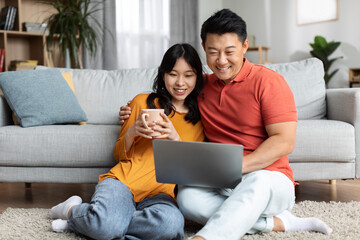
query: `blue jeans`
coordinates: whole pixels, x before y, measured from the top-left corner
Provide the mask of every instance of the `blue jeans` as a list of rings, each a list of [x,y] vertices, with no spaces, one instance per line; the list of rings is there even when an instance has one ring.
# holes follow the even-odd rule
[[[97,239],[120,239],[141,240],[149,239],[153,240],[158,239],[182,239],[184,236],[184,219],[173,198],[165,194],[161,194],[151,197],[145,199],[139,203],[135,203],[131,192],[127,186],[118,180],[109,178],[102,181],[97,185],[93,196],[90,203],[85,203],[75,206],[71,211],[68,221],[69,226],[75,233]]]

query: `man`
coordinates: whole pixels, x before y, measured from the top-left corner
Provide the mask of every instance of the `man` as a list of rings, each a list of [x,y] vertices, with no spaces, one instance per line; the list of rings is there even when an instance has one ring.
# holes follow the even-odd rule
[[[248,48],[246,25],[242,18],[229,10],[225,9],[216,13],[203,23],[201,31],[202,45],[206,54],[207,63],[213,74],[205,76],[207,82],[203,90],[203,97],[197,98],[206,137],[212,142],[239,144],[244,145],[243,172],[243,180],[235,189],[222,189],[187,187],[181,187],[177,196],[178,205],[186,218],[205,225],[192,239],[238,239],[247,233],[282,231],[312,230],[330,234],[332,230],[320,220],[315,218],[298,218],[289,213],[295,201],[293,173],[289,165],[288,154],[292,152],[295,143],[297,119],[295,103],[292,93],[282,76],[262,66],[250,63],[244,56]],[[122,108],[120,114],[120,120],[126,119],[126,108]]]

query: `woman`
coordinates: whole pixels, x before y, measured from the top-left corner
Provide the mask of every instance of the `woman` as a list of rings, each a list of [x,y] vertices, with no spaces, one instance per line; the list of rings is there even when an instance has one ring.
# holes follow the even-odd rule
[[[151,138],[166,138],[171,140],[204,141],[204,136],[197,104],[197,99],[203,86],[202,65],[196,50],[188,44],[176,44],[165,53],[157,74],[153,87],[154,92],[150,94],[141,94],[135,97],[130,104],[133,113],[121,128],[120,134],[115,146],[114,153],[115,158],[119,163],[107,173],[99,177],[99,182],[90,203],[83,203],[80,197],[74,196],[52,208],[50,212],[50,217],[56,219],[52,224],[53,230],[58,232],[69,229],[77,233],[96,239],[111,239],[115,238],[124,239],[183,239],[184,219],[176,204],[174,192],[175,185],[156,182],[153,154]],[[163,108],[166,114],[162,114],[164,121],[153,123],[150,130],[144,126],[141,120],[141,110],[149,108]],[[162,136],[156,137],[149,136],[155,131],[161,132]]]

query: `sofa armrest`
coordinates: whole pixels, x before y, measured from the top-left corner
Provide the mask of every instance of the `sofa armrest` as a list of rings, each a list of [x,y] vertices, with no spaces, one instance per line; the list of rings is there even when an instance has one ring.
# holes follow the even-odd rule
[[[327,118],[331,120],[335,120],[342,121],[349,123],[353,125],[355,129],[355,148],[356,156],[355,177],[360,179],[360,88],[344,88],[340,89],[328,89],[326,93],[327,109]]]
[[[11,116],[11,110],[7,103],[7,102],[3,95],[0,94],[0,126],[12,125],[13,123]]]
[[[327,109],[327,118],[333,120],[337,120],[346,122],[351,124],[355,126],[355,128],[357,124],[360,128],[360,88],[344,88],[340,89],[327,89],[326,93]]]

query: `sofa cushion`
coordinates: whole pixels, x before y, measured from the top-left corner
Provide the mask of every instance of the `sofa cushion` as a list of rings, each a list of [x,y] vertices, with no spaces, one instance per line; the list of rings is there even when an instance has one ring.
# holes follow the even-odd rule
[[[93,125],[87,124],[85,125],[52,125],[29,128],[23,128],[13,125],[0,128],[0,166],[16,166],[39,167],[113,167],[116,163],[113,157],[113,151],[120,129],[120,125]]]
[[[153,83],[157,72],[157,68],[141,69],[105,70],[75,69],[58,69],[62,72],[68,72],[72,75],[77,98],[82,107],[87,115],[89,124],[118,124],[119,109],[138,94],[142,93],[151,92]],[[45,67],[39,66],[35,69],[48,69]]]
[[[65,80],[74,93],[75,93],[75,91],[73,83],[72,77],[70,73],[65,72],[63,73],[62,74],[62,75]],[[15,125],[19,125],[19,123],[14,113],[12,113],[12,118]],[[80,122],[77,124],[86,124],[85,120],[84,122]]]
[[[332,120],[301,120],[298,121],[295,147],[293,152],[289,156],[289,161],[292,162],[354,162],[356,154],[355,153],[355,130],[354,126],[345,122]]]
[[[265,64],[265,66],[277,72],[283,76],[289,85],[294,95],[296,107],[298,112],[298,120],[307,119],[321,119],[325,117],[326,113],[326,98],[325,100],[326,93],[325,82],[323,78],[324,74],[323,64],[318,58],[310,58],[305,60],[290,63],[272,64]]]
[[[157,68],[141,69],[129,69],[106,71],[108,70],[72,69],[58,69],[62,72],[69,72],[73,77],[74,84],[76,91],[76,95],[88,118],[88,123],[97,124],[117,124],[118,118],[119,108],[138,94],[151,91],[153,82],[157,72]],[[298,119],[320,119],[325,117],[326,113],[325,90],[325,84],[323,79],[324,73],[322,62],[316,58],[311,58],[302,61],[278,64],[265,64],[265,66],[279,73],[285,78],[293,92],[298,113]],[[46,69],[46,67],[39,66],[35,69]]]
[[[71,123],[85,121],[87,120],[85,113],[81,108],[74,94],[62,76],[59,70],[53,69],[49,69],[45,71],[30,70],[26,71],[5,72],[0,74],[0,87],[10,107],[14,113],[21,126],[26,127],[45,125],[60,123]]]

